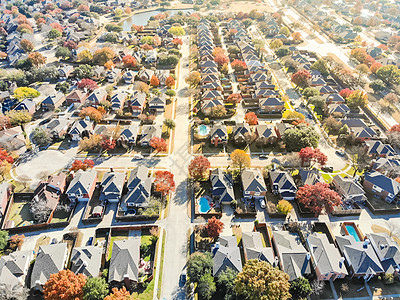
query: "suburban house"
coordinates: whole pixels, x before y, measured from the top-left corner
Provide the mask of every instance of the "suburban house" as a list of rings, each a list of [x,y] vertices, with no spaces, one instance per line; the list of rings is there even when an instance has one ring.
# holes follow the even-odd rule
[[[393,156],[397,154],[395,150],[391,145],[387,144],[383,144],[381,141],[377,140],[370,140],[365,142],[367,154],[374,158],[378,157],[382,157]]]
[[[220,144],[221,144],[225,145],[228,141],[228,136],[227,129],[226,125],[222,125],[218,124],[220,125],[215,125],[211,128],[210,135],[210,140],[211,144],[215,145],[216,147]]]
[[[267,189],[265,183],[263,176],[260,170],[258,169],[246,169],[242,171],[241,178],[243,190],[243,194],[244,198],[249,199],[262,199],[265,197]]]
[[[125,173],[121,172],[115,172],[111,171],[104,174],[103,177],[101,184],[101,190],[100,199],[101,201],[112,202],[118,202],[120,199],[122,194],[125,181]]]
[[[126,71],[123,75],[122,77],[125,83],[128,84],[132,84],[134,81],[136,74],[134,71]]]
[[[68,119],[64,118],[60,118],[58,119],[54,119],[45,125],[45,128],[49,130],[54,141],[60,140],[64,138],[68,132],[69,126],[70,126],[72,121]]]
[[[349,107],[345,104],[330,104],[328,108],[328,115],[337,115],[341,117],[343,117],[347,116],[350,112],[351,111]]]
[[[146,166],[141,165],[137,167],[131,171],[130,176],[127,183],[128,193],[121,203],[121,208],[126,211],[135,208],[142,208],[148,206],[151,194],[152,183],[152,179],[148,176],[149,170]]]
[[[94,123],[90,120],[88,119],[84,119],[82,120],[78,120],[74,122],[74,123],[68,132],[70,136],[72,141],[78,141],[84,138],[85,137],[89,137],[93,132],[94,127]]]
[[[137,75],[140,80],[145,82],[149,82],[151,78],[155,73],[153,70],[149,69],[142,68],[138,73]]]
[[[103,250],[101,247],[93,246],[87,246],[85,247],[77,247],[72,249],[71,256],[71,263],[70,270],[76,274],[82,274],[88,277],[99,277],[101,273],[100,272]]]
[[[120,134],[120,136],[118,140],[120,143],[128,147],[136,144],[136,139],[139,129],[140,128],[136,125],[132,124],[124,128],[123,129]]]
[[[353,235],[347,235],[343,236],[336,236],[336,241],[343,256],[345,257],[350,277],[363,277],[367,282],[373,277],[377,275],[382,275],[384,271],[379,259],[376,254],[371,244],[367,238],[365,241],[356,241]]]
[[[64,103],[65,99],[65,95],[61,92],[57,92],[57,93],[48,96],[42,101],[40,105],[43,110],[53,110],[59,107]]]
[[[72,73],[74,69],[75,68],[71,65],[61,65],[58,69],[58,74],[59,72],[60,79],[62,79],[66,80]]]
[[[280,269],[287,273],[289,276],[289,281],[297,280],[297,278],[311,274],[310,254],[307,251],[302,245],[298,236],[290,233],[287,231],[274,231],[272,241],[276,250],[277,254],[279,258],[279,263]]]
[[[337,192],[342,198],[343,202],[349,201],[360,202],[364,201],[367,199],[365,195],[365,192],[361,184],[354,178],[348,178],[350,177],[343,178],[342,176],[338,175],[334,177],[333,178],[332,183],[331,183],[335,188]]]
[[[121,69],[115,68],[112,69],[107,71],[106,74],[107,81],[110,83],[115,83],[120,78],[121,74]]]
[[[296,181],[296,186],[301,187],[299,186],[310,185],[314,185],[319,182],[325,182],[322,176],[319,171],[320,170],[314,169],[299,169],[299,175],[298,173],[299,180]]]
[[[239,123],[233,127],[233,131],[232,133],[234,141],[238,144],[243,144],[247,142],[251,136],[251,132],[250,127],[248,123]]]
[[[138,92],[133,94],[130,100],[130,104],[133,114],[137,115],[141,114],[145,106],[146,100],[146,94],[144,93]]]
[[[281,122],[282,123],[277,123],[275,126],[275,131],[278,138],[280,140],[282,139],[286,130],[292,127],[290,124]]]
[[[3,181],[0,185],[0,220],[4,215],[6,211],[7,206],[10,199],[11,193],[10,187],[7,181]]]
[[[35,288],[40,290],[45,283],[50,279],[50,275],[55,274],[64,269],[66,266],[68,258],[68,249],[66,243],[59,243],[57,244],[43,245],[39,247],[39,249],[32,269],[30,285],[31,288]]]
[[[66,193],[71,202],[75,203],[79,201],[85,201],[89,200],[92,196],[96,186],[97,178],[97,172],[93,169],[94,170],[84,171],[80,170],[75,174],[73,179],[69,185]]]
[[[202,103],[201,107],[201,111],[206,114],[208,114],[210,113],[212,108],[218,107],[220,106],[224,106],[224,104],[222,100],[220,99],[213,99],[211,100],[204,100]]]
[[[31,99],[24,99],[23,101],[18,103],[14,109],[15,110],[24,110],[28,112],[32,115],[36,112],[36,106],[35,102]]]
[[[6,285],[12,287],[18,284],[25,286],[26,281],[26,277],[33,257],[33,252],[28,250],[26,251],[18,251],[5,255],[0,258],[0,285]]]
[[[275,129],[273,127],[266,125],[256,125],[255,128],[255,133],[257,137],[256,141],[261,144],[263,145],[272,144],[276,143],[278,139]]]
[[[272,189],[272,193],[281,195],[282,198],[286,200],[294,200],[296,195],[297,188],[292,176],[289,172],[277,170],[271,170],[269,172],[270,184]]]
[[[26,141],[22,131],[21,125],[7,129],[3,130],[0,131],[0,146],[11,151],[18,151],[18,153],[21,153],[26,151]]]
[[[149,109],[155,111],[159,113],[164,112],[166,103],[166,98],[165,94],[161,94],[158,96],[154,96],[149,99],[148,102]]]
[[[328,105],[333,104],[345,104],[346,102],[344,98],[341,95],[337,93],[334,93],[330,94],[324,94],[323,97],[325,98],[326,102]]]
[[[126,100],[128,96],[129,95],[125,92],[118,92],[112,96],[111,99],[111,105],[112,103],[111,109],[114,110],[122,109],[124,106]]]
[[[251,259],[256,259],[261,261],[265,261],[271,264],[273,267],[277,267],[277,261],[275,258],[274,252],[272,247],[265,247],[263,244],[261,234],[260,232],[242,232],[242,241],[244,252],[244,258],[246,262]]]
[[[400,161],[394,159],[388,158],[384,158],[378,157],[378,158],[372,161],[372,165],[371,169],[377,171],[386,176],[395,178],[397,176],[400,165]]]
[[[398,274],[400,269],[400,248],[398,244],[386,233],[372,233],[366,235],[370,242],[378,257],[385,272],[386,273],[394,274]]]
[[[162,129],[161,125],[143,125],[142,128],[141,132],[141,136],[139,140],[139,144],[143,147],[149,147],[150,145],[150,140],[154,137],[162,138],[161,137]]]
[[[311,256],[311,261],[316,274],[317,279],[320,281],[334,280],[338,278],[344,278],[348,273],[344,261],[344,259],[341,255],[338,248],[333,244],[329,243],[329,241],[326,235],[327,234],[315,232],[308,236],[307,241],[308,248],[310,252]]]
[[[237,244],[237,240],[235,236],[220,236],[217,243],[215,243],[211,250],[213,259],[213,273],[212,271],[213,276],[218,276],[222,272],[229,268],[237,272],[242,272],[242,263],[241,259],[240,250]]]
[[[259,104],[259,113],[265,113],[263,114],[274,113],[281,113],[281,112],[284,108],[284,101],[281,101],[280,99],[273,97],[269,97],[271,98],[260,99]]]
[[[227,173],[220,168],[217,168],[210,172],[210,179],[212,186],[212,197],[220,202],[225,204],[229,204],[233,200],[235,200],[235,197],[233,187],[233,179],[231,174]]]
[[[125,285],[128,289],[133,286],[136,285],[139,279],[140,248],[140,238],[136,237],[125,239],[124,240],[114,241],[112,251],[109,269],[108,278],[108,283],[121,283]]]
[[[354,134],[355,138],[359,141],[363,142],[370,139],[379,137],[375,130],[366,124],[365,123],[362,119],[352,119],[348,118],[350,119],[341,119],[342,126],[347,125],[349,128],[350,132]]]
[[[107,98],[107,92],[105,89],[101,88],[97,88],[86,98],[86,102],[92,105],[99,105],[101,101],[105,101]]]
[[[84,91],[77,89],[74,90],[66,96],[65,102],[69,105],[75,103],[83,104],[85,101],[87,97],[87,93],[84,92]]]
[[[366,191],[371,193],[385,200],[386,202],[391,203],[398,200],[400,189],[400,183],[376,171],[366,172],[364,177],[363,186]]]

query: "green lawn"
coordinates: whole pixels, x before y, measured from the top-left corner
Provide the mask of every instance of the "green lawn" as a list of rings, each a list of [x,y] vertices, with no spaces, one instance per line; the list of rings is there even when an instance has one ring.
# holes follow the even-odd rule
[[[141,245],[150,245],[152,244],[151,239],[151,235],[149,234],[142,234],[141,237]],[[152,252],[154,251],[150,251],[144,258],[143,256],[144,261],[149,261],[151,260]]]
[[[161,259],[160,263],[160,267],[158,271],[159,277],[158,287],[157,294],[157,298],[160,298],[161,294],[161,290],[163,273],[164,254],[165,250],[165,244],[166,238],[165,231],[163,228],[163,237],[161,245],[161,257],[156,258],[159,259]]]
[[[15,227],[27,226],[32,225],[33,219],[33,218],[29,210],[30,207],[29,202],[14,202],[11,208],[10,214],[9,215],[9,219],[14,221],[15,225]]]
[[[112,236],[110,240],[109,253],[107,260],[110,260],[112,255],[112,250],[114,241],[116,241],[123,240],[128,238],[128,234],[124,235]]]
[[[154,289],[154,278],[153,278],[144,291],[141,293],[134,292],[132,295],[134,299],[145,300],[151,300],[153,299]]]

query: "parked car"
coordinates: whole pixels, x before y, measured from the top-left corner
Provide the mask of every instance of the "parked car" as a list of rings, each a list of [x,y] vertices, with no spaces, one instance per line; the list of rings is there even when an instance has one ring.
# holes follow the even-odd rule
[[[268,154],[262,154],[258,156],[260,157],[258,158],[263,159],[267,159],[269,157]]]
[[[266,204],[264,199],[263,198],[259,200],[260,206],[262,209],[266,208]]]
[[[144,158],[144,156],[140,154],[135,154],[133,157],[134,160],[140,160]]]
[[[340,156],[344,157],[345,156],[345,152],[342,150],[336,150],[335,153]]]
[[[90,246],[93,244],[93,237],[90,237],[88,240],[87,245]]]
[[[324,172],[329,172],[327,173],[333,172],[333,167],[331,166],[324,166],[320,169]]]
[[[186,276],[187,278],[186,273],[186,268],[181,274],[181,276],[180,274],[179,284],[181,287],[185,285],[186,281]]]
[[[46,124],[50,122],[52,120],[50,119],[44,119],[46,120],[42,120],[39,124],[41,126]]]
[[[307,115],[308,119],[312,119],[312,115],[310,114]]]

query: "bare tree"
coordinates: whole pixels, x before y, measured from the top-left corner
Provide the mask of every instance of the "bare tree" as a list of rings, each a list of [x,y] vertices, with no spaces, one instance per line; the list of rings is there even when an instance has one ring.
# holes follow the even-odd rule
[[[28,290],[20,284],[18,283],[12,286],[8,284],[0,284],[0,299],[5,300],[26,300],[28,297]]]
[[[51,212],[51,209],[46,206],[47,202],[46,199],[41,197],[36,196],[31,200],[30,205],[30,211],[33,216],[34,220],[38,223],[41,223],[46,222]]]
[[[281,164],[284,166],[293,169],[302,167],[301,166],[301,160],[298,153],[296,152],[291,152],[293,153],[286,154],[281,160]]]
[[[364,148],[355,146],[349,149],[348,150],[353,167],[355,171],[354,172],[353,177],[355,176],[357,172],[361,172],[370,166],[371,160],[367,152]]]

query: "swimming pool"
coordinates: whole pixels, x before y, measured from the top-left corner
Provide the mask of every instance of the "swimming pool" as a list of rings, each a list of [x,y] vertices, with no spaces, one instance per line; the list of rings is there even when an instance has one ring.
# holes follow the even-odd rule
[[[200,125],[198,128],[198,134],[202,136],[205,136],[209,134],[210,130],[210,128],[208,126],[204,125]]]
[[[361,241],[354,227],[355,226],[349,225],[345,225],[346,229],[347,230],[349,234],[353,236],[357,242]]]
[[[199,208],[199,212],[202,213],[207,213],[211,208],[211,207],[207,198],[203,197],[202,197],[198,200]]]

